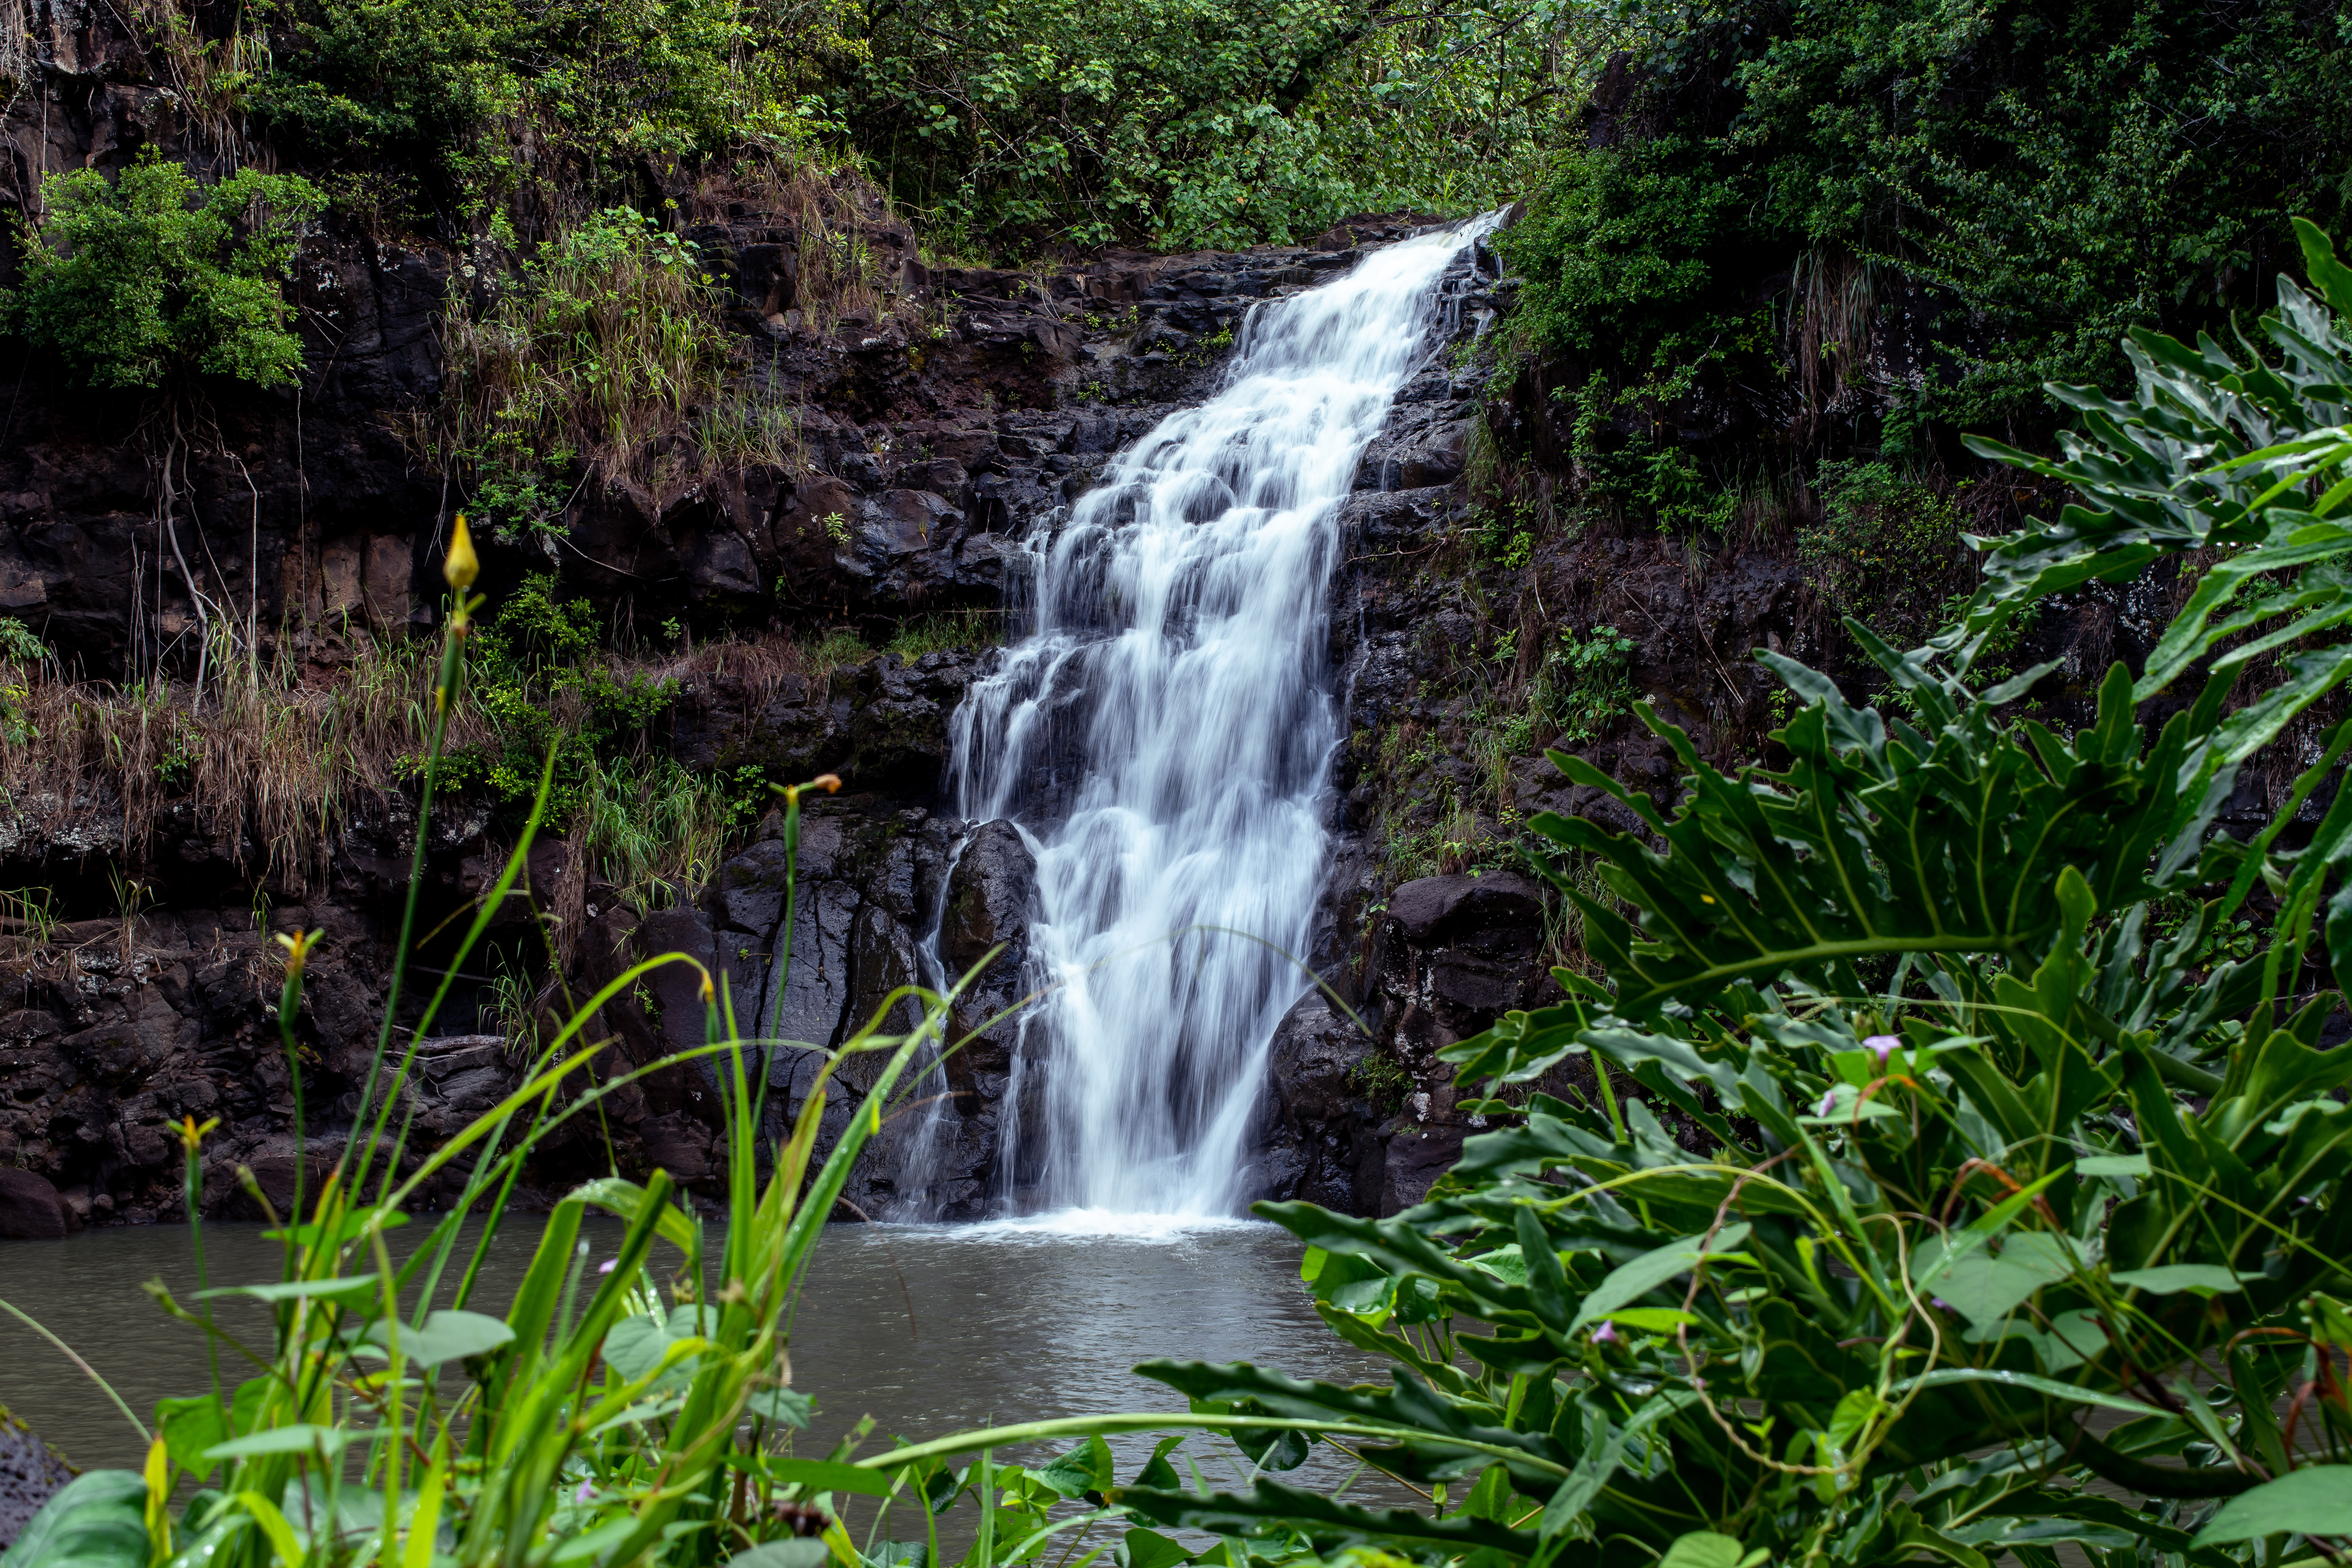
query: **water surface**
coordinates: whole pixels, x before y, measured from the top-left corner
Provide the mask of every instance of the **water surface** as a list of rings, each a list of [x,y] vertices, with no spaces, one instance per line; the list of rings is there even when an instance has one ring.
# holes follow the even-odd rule
[[[1152,1357],[1246,1362],[1339,1382],[1386,1381],[1385,1363],[1344,1343],[1322,1325],[1297,1280],[1298,1243],[1272,1226],[1234,1222],[1185,1226],[1063,1215],[990,1226],[830,1226],[823,1240],[790,1337],[794,1385],[819,1399],[815,1435],[825,1446],[864,1415],[876,1417],[877,1434],[921,1440],[982,1426],[1119,1410],[1182,1409],[1181,1398],[1129,1370]],[[161,1277],[186,1304],[196,1288],[187,1227],[161,1226],[94,1231],[59,1242],[0,1243],[0,1296],[52,1329],[107,1378],[144,1420],[159,1397],[200,1393],[211,1376],[202,1334],[164,1316],[140,1287]],[[143,1445],[120,1413],[64,1355],[13,1319],[0,1316],[0,1400],[80,1465],[136,1468]],[[278,1277],[278,1248],[257,1226],[213,1224],[203,1230],[213,1282],[255,1282]],[[541,1222],[528,1215],[509,1221],[473,1304],[501,1311],[527,1264]],[[1212,1485],[1237,1487],[1244,1473],[1229,1443],[1196,1438],[1190,1444]],[[236,1307],[222,1321],[266,1351],[267,1318]],[[1320,1449],[1302,1476],[1329,1485],[1349,1468]],[[1149,1435],[1115,1440],[1124,1472],[1150,1450]],[[621,1235],[617,1221],[589,1225],[591,1245],[608,1254]],[[243,1375],[228,1358],[224,1377]]]

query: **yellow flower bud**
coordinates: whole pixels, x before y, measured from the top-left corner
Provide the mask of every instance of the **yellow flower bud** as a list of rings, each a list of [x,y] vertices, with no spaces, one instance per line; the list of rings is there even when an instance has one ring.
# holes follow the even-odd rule
[[[479,570],[478,559],[472,542],[466,517],[461,511],[457,517],[453,535],[445,560],[445,579],[461,594],[475,581]]]

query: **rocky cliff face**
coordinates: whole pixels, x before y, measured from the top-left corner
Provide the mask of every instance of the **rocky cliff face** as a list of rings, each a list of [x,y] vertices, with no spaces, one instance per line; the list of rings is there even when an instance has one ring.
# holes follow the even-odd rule
[[[509,959],[545,949],[529,908],[563,916],[551,1005],[588,994],[642,957],[683,950],[727,973],[738,1016],[813,1048],[839,1045],[901,987],[978,967],[954,1021],[973,1040],[880,1140],[847,1195],[859,1213],[978,1216],[1024,1179],[1003,1167],[1033,868],[1007,826],[959,822],[943,776],[951,714],[989,653],[967,648],[784,668],[762,647],[833,627],[879,638],[912,618],[957,611],[1019,622],[1023,539],[1087,488],[1112,452],[1209,387],[1247,310],[1337,274],[1413,221],[1365,218],[1302,247],[1171,257],[1120,253],[1034,274],[926,267],[908,229],[845,182],[835,203],[875,265],[883,307],[840,316],[806,293],[799,219],[679,188],[680,229],[715,279],[736,356],[762,394],[798,411],[790,460],[673,462],[665,481],[584,478],[560,531],[488,541],[485,586],[553,569],[614,625],[676,624],[688,642],[657,669],[680,682],[660,739],[689,766],[849,781],[808,814],[786,965],[782,842],[771,819],[692,896],[647,910],[547,841],[491,941]],[[1570,786],[1540,754],[1555,740],[1663,808],[1677,788],[1672,754],[1617,705],[1571,739],[1529,692],[1559,642],[1612,626],[1628,644],[1621,676],[1724,766],[1763,750],[1774,709],[1748,650],[1780,647],[1844,672],[1832,595],[1781,518],[1701,541],[1577,518],[1574,411],[1542,364],[1497,374],[1492,342],[1511,293],[1482,250],[1447,279],[1438,330],[1356,479],[1332,605],[1329,678],[1349,716],[1328,802],[1336,847],[1313,961],[1324,979],[1279,1031],[1254,1163],[1260,1192],[1381,1214],[1416,1202],[1471,1130],[1439,1051],[1551,992],[1550,964],[1580,962],[1573,928],[1510,847],[1540,809],[1634,824],[1601,790]],[[0,888],[50,889],[0,914],[0,1236],[169,1215],[179,1176],[167,1121],[215,1118],[204,1201],[221,1213],[286,1202],[297,1170],[331,1158],[376,1048],[416,816],[402,787],[355,795],[295,869],[205,807],[203,778],[131,791],[97,773],[36,782],[0,806]],[[359,624],[384,637],[435,636],[438,558],[458,497],[415,434],[445,392],[441,318],[478,286],[457,249],[331,217],[302,247],[295,286],[308,355],[300,388],[275,394],[223,383],[172,406],[72,389],[19,342],[0,341],[0,603],[90,679],[188,674],[202,639],[192,587],[250,617],[265,657],[331,672]],[[33,82],[0,113],[0,206],[20,211],[47,170],[120,167],[149,148],[209,166],[204,142],[110,16],[43,0]],[[495,1102],[521,1070],[479,973],[460,975],[404,1097],[427,1137]],[[614,1160],[700,1184],[717,1174],[717,1100],[707,1074],[681,1068],[643,1080],[606,1104]],[[427,931],[490,887],[513,830],[509,818],[466,796],[435,809],[419,890]],[[2089,591],[2046,619],[2017,658],[2066,657],[2076,683],[2155,623],[2147,588]],[[679,968],[659,971],[604,1010],[616,1068],[700,1041],[700,1003]],[[296,1032],[310,1089],[310,1144],[296,1147],[277,1020],[278,934],[326,932]],[[528,1177],[541,1190],[605,1167],[604,1135],[585,1124],[550,1143]],[[778,1130],[809,1091],[815,1053],[780,1047],[765,1063]]]

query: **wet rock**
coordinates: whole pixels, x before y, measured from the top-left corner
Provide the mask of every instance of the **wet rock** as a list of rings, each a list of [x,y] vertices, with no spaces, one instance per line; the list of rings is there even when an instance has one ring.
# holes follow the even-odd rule
[[[1366,962],[1360,1027],[1318,992],[1297,1004],[1279,1026],[1270,1049],[1267,1089],[1254,1152],[1255,1184],[1263,1196],[1309,1200],[1343,1212],[1386,1215],[1412,1207],[1459,1156],[1463,1139],[1486,1123],[1456,1109],[1464,1097],[1438,1052],[1487,1027],[1507,1009],[1531,1005],[1550,983],[1541,961],[1545,901],[1541,888],[1514,874],[1438,876],[1407,882],[1391,891]],[[1563,1069],[1549,1089],[1564,1089],[1575,1069]]]
[[[855,887],[829,879],[803,889],[797,900],[788,967],[782,977],[781,994],[772,994],[762,1009],[761,1033],[816,1047],[831,1047],[841,1031],[850,994],[850,941],[860,898]],[[787,1084],[791,1062],[807,1059],[805,1053],[780,1057],[771,1069],[771,1082]]]
[[[452,1137],[521,1085],[521,1073],[507,1060],[509,1043],[505,1036],[478,1034],[419,1041],[409,1089],[417,1105],[417,1128],[436,1138]]]
[[[688,581],[698,599],[718,596],[755,597],[762,594],[761,584],[751,546],[741,536],[730,531],[711,532],[696,541],[686,553]]]
[[[1400,885],[1389,900],[1388,915],[1406,939],[1416,947],[1431,947],[1462,942],[1481,942],[1500,934],[1515,943],[1542,917],[1542,892],[1529,880],[1510,873],[1491,873],[1476,877],[1459,875],[1433,877]]]
[[[1035,897],[1036,861],[1020,830],[1011,822],[999,819],[973,829],[949,884],[947,910],[941,934],[942,953],[960,973],[1001,946],[1003,951],[992,962],[990,973],[1005,967],[1016,968],[1025,958],[1026,922]]]
[[[73,1226],[73,1216],[53,1184],[35,1172],[19,1169],[0,1169],[0,1239],[23,1240],[63,1239]]]
[[[1376,1129],[1380,1117],[1359,1082],[1359,1068],[1376,1049],[1376,1041],[1318,992],[1300,1000],[1279,1024],[1269,1051],[1268,1078],[1255,1174],[1258,1195],[1277,1201],[1306,1200],[1345,1213],[1364,1213],[1378,1202],[1377,1185],[1366,1179],[1381,1157]]]

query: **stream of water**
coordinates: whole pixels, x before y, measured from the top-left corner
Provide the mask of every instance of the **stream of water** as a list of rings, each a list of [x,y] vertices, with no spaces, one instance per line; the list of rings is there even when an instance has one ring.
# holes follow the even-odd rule
[[[1327,588],[1338,546],[1337,517],[1362,455],[1422,351],[1440,275],[1492,223],[1483,219],[1376,251],[1339,281],[1256,309],[1244,321],[1221,391],[1202,405],[1173,415],[1112,460],[1098,486],[1028,541],[1033,628],[969,694],[953,721],[951,777],[962,817],[1015,822],[1038,860],[1029,979],[1047,995],[1022,1019],[1002,1169],[1034,1174],[1029,1206],[1116,1215],[1227,1215],[1244,1197],[1246,1140],[1273,1030],[1308,983],[1302,968],[1327,854],[1322,796],[1340,724],[1327,670]]]

